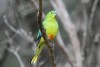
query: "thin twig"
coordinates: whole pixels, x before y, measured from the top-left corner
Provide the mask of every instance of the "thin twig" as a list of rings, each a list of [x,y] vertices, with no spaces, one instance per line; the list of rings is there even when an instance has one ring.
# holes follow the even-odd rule
[[[91,28],[94,16],[94,14],[96,10],[97,5],[99,0],[94,0],[94,1],[91,11],[89,19],[89,29],[91,34],[92,32]]]
[[[92,48],[91,46],[91,51],[90,51],[88,56],[86,60],[87,65],[86,63],[86,65],[89,67],[95,67],[97,63],[97,55],[98,57],[97,53],[99,52],[97,52],[99,48],[97,47],[99,47],[100,39],[99,40],[100,36],[100,33],[98,31],[95,35],[93,42],[93,44],[91,44]]]
[[[9,23],[7,19],[7,16],[5,15],[3,16],[4,22],[8,27],[8,28],[17,34],[24,37],[31,42],[33,42],[33,37],[28,35],[27,32],[23,29],[22,28],[17,30],[18,29],[16,29],[10,24]]]
[[[83,5],[83,20],[84,18],[83,22],[84,22],[83,32],[82,45],[82,50],[84,51],[86,44],[87,34],[88,22],[88,18],[86,8],[84,4]]]
[[[9,51],[15,55],[18,60],[20,64],[20,67],[25,67],[23,62],[19,54],[18,55],[18,51],[13,49],[13,48],[9,50]],[[18,48],[18,47],[17,46],[17,48]]]
[[[82,50],[84,51],[86,48],[86,41],[88,37],[87,36],[91,34],[92,34],[92,26],[93,20],[95,13],[97,5],[99,0],[94,0],[91,11],[90,16],[88,18],[86,7],[88,7],[84,4],[86,3],[83,3],[83,9],[84,23],[83,33],[82,46]],[[84,64],[88,64],[85,62],[85,59],[82,60],[86,63]],[[86,53],[84,52],[83,52],[83,55]],[[84,57],[84,58],[85,58],[86,57]]]
[[[93,20],[95,14],[96,8],[99,0],[94,0],[91,11],[89,18],[88,17],[86,7],[87,7],[84,2],[83,4],[82,2],[83,6],[83,10],[84,24],[83,33],[82,46],[82,50],[84,51],[86,48],[86,41],[88,37],[87,36],[91,34],[92,34],[92,27],[91,29]],[[86,63],[84,64],[89,64],[87,62],[89,61],[85,62],[87,60],[84,59],[82,60]],[[85,52],[83,52],[83,56],[84,54],[85,56]],[[85,58],[85,57],[84,56],[84,58]]]
[[[54,54],[54,51],[51,45],[50,44],[50,43],[45,32],[45,30],[42,25],[42,0],[39,0],[39,7],[38,20],[39,27],[42,33],[42,35],[47,47],[48,47],[50,59],[52,66],[52,67],[56,67]]]
[[[34,8],[35,7],[37,9],[39,9],[39,6],[37,1],[35,0],[31,0],[31,2]],[[42,12],[42,17],[45,18],[45,14],[46,13]]]

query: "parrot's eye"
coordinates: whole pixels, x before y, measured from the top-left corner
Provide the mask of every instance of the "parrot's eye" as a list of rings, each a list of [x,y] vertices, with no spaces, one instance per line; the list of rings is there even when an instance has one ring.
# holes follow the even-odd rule
[[[51,13],[52,15],[52,12]]]

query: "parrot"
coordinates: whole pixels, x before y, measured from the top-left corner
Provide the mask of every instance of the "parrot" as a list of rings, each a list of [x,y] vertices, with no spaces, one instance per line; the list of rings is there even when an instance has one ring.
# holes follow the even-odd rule
[[[47,13],[45,18],[43,22],[42,23],[43,26],[47,35],[47,38],[51,41],[53,41],[56,36],[58,32],[58,27],[59,29],[58,23],[56,19],[56,11],[53,10]],[[38,32],[36,42],[37,40],[36,50],[35,54],[32,59],[31,62],[31,63],[35,64],[37,61],[41,52],[45,46],[45,43],[43,38],[42,35],[41,31],[39,30]]]

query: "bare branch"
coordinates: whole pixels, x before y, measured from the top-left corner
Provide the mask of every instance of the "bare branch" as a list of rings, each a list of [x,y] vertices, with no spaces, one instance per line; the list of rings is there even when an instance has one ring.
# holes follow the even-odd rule
[[[84,51],[86,48],[86,44],[87,36],[91,34],[92,34],[92,27],[91,29],[93,20],[94,17],[94,14],[96,10],[97,5],[99,0],[94,0],[94,1],[91,11],[89,18],[88,17],[87,11],[86,8],[87,6],[84,5],[86,4],[82,2],[83,4],[83,15],[84,19],[83,17],[84,21],[83,20],[84,24],[83,33],[82,46],[82,50]],[[84,58],[83,62],[85,60]],[[85,54],[85,53],[84,52],[84,54]],[[87,64],[88,64],[88,63],[87,62]]]
[[[32,6],[34,3],[35,8],[38,9],[39,9],[39,6],[37,1],[35,0],[31,0]],[[42,14],[43,18],[45,18],[45,13],[43,11]]]
[[[95,11],[99,0],[94,0],[94,1],[91,11],[89,19],[89,27],[90,33],[92,31],[91,28],[91,27],[93,20]]]
[[[26,31],[23,29],[22,28],[17,30],[18,29],[16,29],[11,25],[9,23],[7,19],[7,16],[5,15],[3,16],[4,22],[13,32],[14,32],[19,35],[24,37],[30,41],[31,42],[33,42],[33,37],[28,35]]]
[[[4,22],[13,32],[14,32],[18,34],[20,33],[18,32],[17,31],[13,26],[8,23],[7,16],[5,15],[3,16]]]
[[[87,34],[88,22],[88,17],[85,5],[83,5],[83,20],[84,24],[82,25],[84,25],[83,29],[83,33],[82,42],[82,50],[84,51],[86,44]]]
[[[18,55],[18,50],[14,50],[13,48],[9,50],[9,51],[15,55],[19,62],[21,67],[25,67],[23,62],[19,54]],[[19,49],[19,47],[15,48],[18,49]]]
[[[8,41],[10,45],[9,51],[15,55],[19,62],[21,67],[25,67],[23,62],[19,54],[18,55],[19,48],[18,46],[15,50],[13,43],[13,42],[9,35],[8,31],[5,31],[5,35],[7,36],[8,40]]]

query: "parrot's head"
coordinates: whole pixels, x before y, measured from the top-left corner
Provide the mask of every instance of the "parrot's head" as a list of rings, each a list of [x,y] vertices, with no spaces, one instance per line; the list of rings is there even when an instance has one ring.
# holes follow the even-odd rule
[[[51,11],[46,14],[46,18],[53,19],[53,18],[56,19],[56,11]]]

